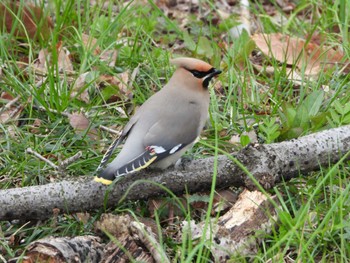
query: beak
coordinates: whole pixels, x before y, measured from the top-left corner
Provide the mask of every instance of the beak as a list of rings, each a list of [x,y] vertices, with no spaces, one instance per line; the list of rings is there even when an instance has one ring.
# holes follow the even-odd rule
[[[215,76],[220,74],[223,72],[221,70],[217,69],[214,68],[214,71],[208,75],[207,74],[207,78],[211,78],[210,79]]]
[[[211,79],[215,76],[220,74],[223,71],[214,68],[213,67],[212,72],[205,76],[205,78],[203,80],[203,86],[204,88],[208,88],[209,83]]]

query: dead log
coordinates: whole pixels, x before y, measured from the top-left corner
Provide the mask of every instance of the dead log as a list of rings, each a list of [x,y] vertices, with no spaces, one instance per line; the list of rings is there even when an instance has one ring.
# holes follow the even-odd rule
[[[152,263],[171,262],[159,241],[156,222],[150,219],[136,218],[129,214],[116,215],[112,214],[102,214],[100,220],[95,223],[95,232],[99,234],[107,234],[110,240],[108,244],[102,244],[100,237],[88,236],[80,236],[72,238],[66,237],[48,237],[35,241],[28,245],[23,256],[23,261],[28,263],[45,261],[66,262],[97,262],[106,263],[139,261]],[[191,238],[194,244],[204,237],[206,245],[216,262],[224,262],[234,255],[247,256],[255,255],[263,237],[270,232],[276,221],[276,209],[265,194],[257,191],[244,190],[240,195],[237,201],[230,210],[217,219],[213,218],[208,228],[204,234],[205,221],[197,223],[193,220],[189,221],[183,221],[175,240],[180,243],[185,239]],[[18,262],[16,257],[8,262]],[[188,235],[184,239],[183,235]]]
[[[176,238],[182,241],[182,234],[192,233],[188,236],[194,241],[199,240],[204,236],[205,240],[211,242],[204,242],[210,251],[216,262],[226,262],[232,255],[249,256],[255,255],[258,250],[260,243],[262,237],[271,232],[272,227],[274,226],[277,219],[277,214],[276,209],[266,195],[258,191],[251,191],[245,190],[240,195],[237,201],[227,213],[217,219],[213,218],[206,233],[203,232],[205,228],[205,222],[195,223],[192,219],[190,222],[186,221],[182,222],[183,228],[182,233]]]
[[[135,261],[140,262],[171,263],[159,242],[157,235],[157,224],[152,220],[140,218],[135,218],[128,214],[121,215],[103,214],[101,218],[96,225],[97,229],[112,236],[111,241],[107,244],[101,263],[124,262],[131,262]]]
[[[27,251],[22,259],[24,263],[43,262],[100,262],[103,254],[103,247],[100,242],[100,238],[93,236],[79,236],[74,238],[66,237],[50,237],[41,239],[33,242],[27,247]],[[18,262],[19,258],[13,258],[8,262]]]
[[[171,169],[163,171],[147,170],[129,175],[108,187],[92,181],[90,177],[84,177],[74,181],[65,181],[44,185],[4,190],[0,190],[0,220],[23,219],[42,219],[51,217],[54,211],[58,210],[62,213],[68,213],[92,210],[104,207],[115,207],[120,201],[146,199],[167,193],[163,187],[170,189],[173,193],[178,194],[186,190],[191,193],[210,189],[214,169],[216,162],[216,156],[205,159],[195,160],[181,170]],[[231,156],[222,155],[217,157],[217,173],[216,188],[222,188],[233,186],[245,186],[251,189],[255,187],[255,183],[250,178],[244,170],[248,171],[264,188],[268,189],[274,186],[283,179],[287,180],[309,172],[319,170],[321,166],[327,166],[337,163],[342,157],[349,160],[350,144],[350,125],[324,131],[288,141],[266,145],[250,146]],[[242,165],[237,165],[238,161]]]
[[[73,238],[67,237],[48,237],[34,241],[26,247],[26,251],[21,259],[26,263],[39,262],[89,262],[104,263],[127,262],[168,263],[170,262],[156,235],[157,231],[157,226],[155,222],[141,218],[135,218],[128,214],[117,215],[109,214],[102,214],[100,220],[96,222],[95,227],[96,232],[108,234],[111,241],[107,244],[102,243],[101,238],[89,235],[83,236],[78,236]],[[13,258],[8,262],[17,262],[20,258]]]

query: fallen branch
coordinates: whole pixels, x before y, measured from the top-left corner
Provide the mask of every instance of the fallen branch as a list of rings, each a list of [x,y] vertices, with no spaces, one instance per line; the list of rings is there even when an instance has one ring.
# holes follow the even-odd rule
[[[160,185],[164,186],[177,194],[185,191],[194,192],[210,189],[215,161],[215,157],[193,161],[182,170],[170,169],[163,171],[147,170],[126,176],[116,183],[108,187],[92,181],[92,177],[83,177],[75,181],[64,181],[45,185],[3,190],[0,191],[0,220],[8,220],[17,218],[24,219],[44,219],[52,216],[54,209],[59,209],[61,213],[68,213],[91,210],[106,207],[114,207],[123,200],[132,200],[147,199],[152,196],[157,196],[167,193]],[[350,126],[341,127],[320,132],[289,141],[267,145],[249,146],[233,156],[248,170],[263,187],[267,189],[274,186],[283,179],[287,180],[312,171],[319,170],[321,166],[328,166],[336,163],[346,154],[350,151]],[[251,189],[255,187],[255,183],[250,178],[229,156],[217,156],[217,188],[224,188],[230,186],[245,186]],[[349,159],[349,154],[345,157]],[[137,179],[143,179],[136,182]]]
[[[103,250],[104,246],[101,243],[101,238],[89,235],[88,235],[86,236],[78,236],[73,238],[67,237],[51,237],[40,239],[31,243],[27,248],[28,251],[23,258],[14,258],[9,262],[16,262],[20,261],[25,263],[38,262],[99,262],[103,254]]]
[[[111,241],[104,245],[99,237],[87,236],[80,236],[72,238],[66,237],[48,237],[34,241],[27,246],[23,262],[35,262],[39,260],[53,260],[65,262],[72,261],[73,256],[81,261],[98,262],[106,263],[128,261],[166,263],[170,261],[163,247],[159,242],[157,223],[151,219],[137,218],[125,213],[120,215],[108,214],[102,214],[100,219],[95,224],[95,234],[104,233],[108,235]],[[175,242],[180,243],[190,238],[195,245],[204,237],[206,246],[210,250],[215,262],[224,262],[232,256],[236,254],[247,256],[255,255],[263,236],[270,233],[276,222],[276,209],[264,194],[258,191],[252,191],[244,190],[240,195],[237,201],[230,210],[218,218],[213,218],[206,231],[206,221],[198,222],[185,220],[177,231]],[[82,253],[85,249],[89,250],[89,254]],[[18,262],[16,257],[9,262]]]
[[[252,191],[245,190],[240,195],[237,201],[227,213],[217,219],[213,219],[213,223],[209,225],[210,230],[205,233],[204,232],[206,222],[204,221],[196,224],[194,220],[182,222],[184,230],[181,231],[178,240],[183,240],[182,234],[186,233],[194,241],[199,240],[205,235],[205,240],[210,241],[213,239],[214,242],[206,242],[205,243],[215,259],[215,262],[226,262],[233,254],[248,256],[256,254],[262,237],[271,233],[271,230],[275,224],[277,217],[276,209],[264,194],[258,191]],[[269,197],[274,199],[274,197]]]
[[[145,262],[166,263],[170,262],[163,247],[159,242],[156,221],[148,220],[143,220],[143,218],[135,218],[128,214],[112,215],[114,214],[102,214],[99,220],[95,224],[95,231],[101,234],[104,233],[112,240],[106,245],[100,237],[89,235],[72,237],[46,237],[32,242],[26,247],[25,251],[20,258],[12,258],[8,262],[18,262],[21,258],[24,263],[41,262],[95,262],[102,263],[125,262]]]

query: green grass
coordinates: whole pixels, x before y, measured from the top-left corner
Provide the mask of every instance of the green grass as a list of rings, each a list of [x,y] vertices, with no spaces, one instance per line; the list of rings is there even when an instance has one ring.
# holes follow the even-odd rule
[[[121,108],[129,115],[150,96],[164,85],[171,76],[174,69],[169,64],[169,58],[180,55],[195,57],[205,60],[224,71],[219,77],[220,91],[211,90],[210,120],[201,140],[190,152],[196,158],[218,155],[219,149],[229,152],[238,147],[227,143],[232,136],[256,129],[260,141],[267,143],[276,142],[350,123],[350,98],[349,75],[340,73],[343,63],[310,79],[301,72],[302,80],[299,86],[289,79],[286,65],[270,58],[263,58],[261,64],[265,68],[270,65],[274,70],[272,74],[264,72],[258,74],[252,63],[250,54],[256,47],[246,34],[237,39],[231,39],[227,34],[228,30],[239,22],[239,16],[231,15],[217,24],[213,22],[218,16],[215,1],[199,1],[198,9],[180,19],[184,12],[175,13],[176,19],[167,16],[152,2],[142,6],[136,0],[127,3],[108,1],[92,7],[89,1],[66,1],[52,0],[44,12],[55,16],[54,28],[46,39],[14,38],[15,30],[0,32],[0,90],[20,99],[16,106],[22,105],[23,109],[18,119],[0,123],[0,189],[43,184],[67,178],[93,174],[113,136],[99,129],[100,125],[120,129],[128,120],[127,116],[122,116],[115,108]],[[269,193],[277,195],[281,207],[278,212],[278,223],[275,229],[263,239],[257,254],[253,258],[240,256],[232,258],[232,262],[283,262],[284,258],[289,257],[297,262],[350,262],[350,236],[349,163],[343,160],[308,176],[281,183]],[[340,48],[344,51],[345,57],[349,60],[349,3],[344,1],[302,1],[295,1],[295,8],[289,13],[284,13],[277,3],[272,0],[271,5],[275,13],[284,17],[283,23],[276,23],[272,16],[259,1],[250,2],[251,22],[260,22],[260,31],[266,33],[285,33],[311,41],[311,34],[320,36],[323,44]],[[102,211],[92,214],[88,224],[84,225],[75,215],[67,215],[42,222],[0,222],[0,252],[6,259],[20,255],[30,242],[46,236],[73,236],[93,233],[93,223]],[[163,241],[164,250],[171,251],[170,256],[179,262],[206,262],[210,257],[210,242],[203,239],[195,242],[185,234],[180,245],[165,234]],[[103,75],[118,77],[119,73],[129,71],[130,75],[137,66],[139,70],[134,80],[128,83],[132,99],[120,93],[117,87],[107,83],[103,89],[97,81]],[[64,112],[71,113],[84,110],[91,123],[90,128],[97,129],[100,140],[92,140],[87,133],[76,134]],[[26,153],[29,147],[56,163],[82,151],[83,157],[68,167],[64,176],[58,174],[49,165]],[[214,185],[209,195],[208,210],[200,213],[190,206],[183,207],[177,225],[183,220],[202,219],[209,223],[214,191]],[[31,66],[37,58],[41,50],[46,48],[51,55],[45,59],[51,64],[40,86]],[[73,82],[82,74],[89,71],[89,77],[84,87],[89,92],[90,102],[86,103],[71,95]],[[74,70],[74,75],[59,71],[57,46],[61,45],[69,50]],[[150,216],[146,201],[123,203],[114,212],[129,211],[138,216]],[[110,66],[94,52],[97,45],[102,53],[117,49],[116,65]],[[168,226],[162,222],[166,216],[159,211],[155,216],[160,234]],[[84,45],[82,38],[83,33],[96,40],[96,45]],[[119,99],[112,103],[105,103],[114,93],[119,93]],[[176,204],[181,202],[169,193],[167,202]],[[19,18],[14,24],[23,31],[23,24]],[[33,126],[37,118],[41,123],[34,133]],[[0,99],[0,107],[4,107],[8,101]],[[241,146],[249,142],[249,138],[243,137]],[[11,234],[16,238],[9,243]]]

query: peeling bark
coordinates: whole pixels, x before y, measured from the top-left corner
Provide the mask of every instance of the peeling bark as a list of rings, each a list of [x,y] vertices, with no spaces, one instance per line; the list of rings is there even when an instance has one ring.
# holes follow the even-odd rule
[[[157,234],[157,226],[155,222],[151,220],[142,218],[135,218],[128,214],[117,215],[109,214],[103,214],[100,219],[95,224],[95,232],[108,234],[111,241],[107,244],[102,243],[101,237],[91,236],[78,236],[73,238],[67,237],[48,237],[33,242],[28,245],[23,257],[19,258],[13,258],[8,262],[16,262],[21,259],[26,263],[41,262],[90,262],[103,263],[126,262],[131,262],[166,263],[170,262],[158,240]]]
[[[270,232],[277,218],[276,210],[268,199],[263,193],[256,191],[250,191],[246,190],[240,195],[238,200],[230,210],[222,216],[217,219],[213,219],[206,233],[202,233],[205,227],[205,221],[197,224],[192,220],[189,225],[188,221],[183,221],[183,233],[191,233],[190,235],[193,240],[200,239],[205,234],[206,240],[214,242],[206,242],[208,248],[211,252],[216,262],[224,262],[229,259],[233,255],[237,254],[243,256],[255,255],[259,246],[259,232],[265,234]],[[181,241],[181,234],[179,238]]]
[[[51,217],[58,208],[61,213],[69,213],[92,210],[104,207],[115,207],[120,201],[146,199],[164,194],[165,191],[154,183],[167,187],[176,194],[182,193],[186,190],[191,193],[210,189],[215,161],[215,157],[205,159],[195,160],[181,170],[168,169],[164,171],[146,170],[133,174],[127,175],[116,183],[108,187],[92,181],[92,177],[84,177],[74,181],[65,181],[44,185],[4,190],[0,190],[0,220],[23,219],[42,219]],[[274,186],[283,179],[287,180],[309,172],[319,170],[321,166],[328,166],[337,162],[350,150],[350,126],[344,126],[339,128],[332,129],[284,142],[266,145],[250,146],[233,155],[257,180],[264,188],[268,189]],[[231,186],[245,186],[252,190],[256,185],[250,180],[246,173],[227,156],[217,156],[217,188],[223,188]],[[133,183],[140,178],[144,180]]]
[[[93,236],[79,236],[74,238],[64,237],[50,237],[41,239],[36,241],[32,243],[27,247],[27,251],[22,261],[26,263],[39,262],[96,262],[96,263],[100,262],[102,257],[103,247],[100,242],[100,238]],[[16,257],[8,262],[18,262]]]
[[[158,263],[165,262],[163,263],[170,262],[163,250],[157,239],[156,233],[157,231],[157,227],[154,221],[147,220],[147,224],[143,222],[142,218],[136,219],[127,214],[121,215],[103,214],[97,223],[96,228],[101,231],[108,233],[114,237],[106,246],[101,262],[101,263],[124,262],[129,262],[133,261],[140,262]]]
[[[129,214],[123,215],[103,214],[100,219],[96,224],[96,230],[102,231],[103,233],[107,233],[113,237],[109,243],[105,245],[104,254],[101,263],[124,262],[130,262],[133,260],[140,262],[144,262],[153,263],[154,261],[151,255],[147,250],[144,245],[136,242],[130,233],[129,229],[130,227],[130,223],[134,220]]]
[[[152,220],[141,218],[135,218],[128,214],[117,215],[109,214],[103,214],[95,224],[95,232],[108,234],[111,241],[104,245],[99,237],[89,236],[80,236],[72,238],[62,237],[49,237],[32,242],[27,248],[23,261],[28,263],[45,261],[64,262],[95,262],[108,263],[133,261],[154,263],[166,263],[170,261],[159,241],[156,223]],[[271,204],[267,196],[257,191],[251,192],[247,190],[241,193],[237,202],[227,213],[217,219],[213,218],[204,234],[205,222],[196,223],[192,220],[188,225],[188,221],[183,222],[181,232],[178,233],[177,240],[181,243],[183,233],[188,236],[184,239],[191,237],[194,243],[204,236],[206,240],[205,244],[210,251],[216,262],[224,262],[235,254],[248,256],[256,253],[260,241],[259,234],[269,233],[276,220],[276,209]],[[9,262],[17,262],[15,258]]]

